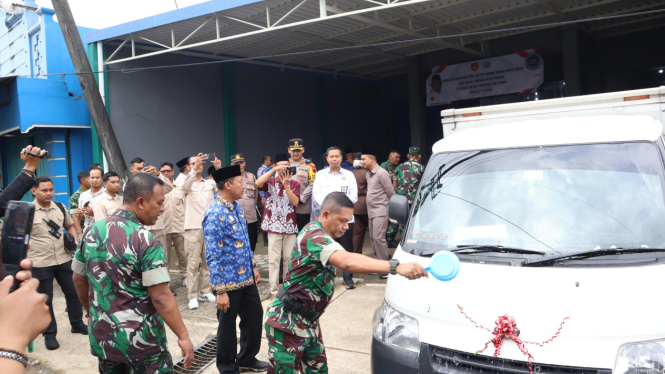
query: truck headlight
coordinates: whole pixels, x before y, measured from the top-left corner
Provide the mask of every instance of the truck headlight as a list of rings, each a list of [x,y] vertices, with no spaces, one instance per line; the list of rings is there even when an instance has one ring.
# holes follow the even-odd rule
[[[631,343],[622,345],[619,349],[613,374],[663,374],[665,371],[665,341],[650,341],[652,342]]]
[[[374,336],[379,340],[399,348],[412,352],[420,353],[419,332],[419,326],[417,320],[396,310],[385,302],[375,311],[373,322],[374,329]]]

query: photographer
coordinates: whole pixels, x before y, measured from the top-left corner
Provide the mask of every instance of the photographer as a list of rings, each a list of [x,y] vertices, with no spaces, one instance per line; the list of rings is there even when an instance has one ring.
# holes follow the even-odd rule
[[[28,155],[27,152],[31,152],[39,155],[43,155],[47,152],[41,149],[30,145],[21,150],[20,157],[25,163],[25,165],[21,172],[10,185],[0,193],[0,219],[4,216],[7,205],[10,200],[21,200],[22,198],[30,189],[36,176],[36,171],[40,161],[40,158]],[[0,279],[4,278],[6,274],[4,266],[0,262]],[[0,247],[0,259],[2,256],[2,251]]]
[[[65,296],[72,333],[88,334],[87,326],[82,322],[82,307],[72,279],[73,273],[71,269],[72,260],[68,252],[72,252],[77,248],[74,239],[75,231],[72,220],[63,204],[52,201],[54,190],[52,181],[47,177],[37,177],[34,182],[32,192],[35,197],[35,209],[31,240],[31,247],[28,253],[28,258],[32,260],[34,264],[32,271],[35,278],[40,281],[38,291],[48,296],[47,304],[49,308],[52,320],[44,334],[46,348],[52,351],[60,347],[56,339],[57,327],[52,305],[53,289],[53,279],[57,280]]]

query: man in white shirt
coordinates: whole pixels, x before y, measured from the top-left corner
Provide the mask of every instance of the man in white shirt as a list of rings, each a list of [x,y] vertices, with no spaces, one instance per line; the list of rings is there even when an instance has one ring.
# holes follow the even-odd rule
[[[358,199],[358,190],[356,180],[353,173],[341,167],[343,159],[341,150],[337,147],[330,147],[327,151],[327,160],[329,167],[319,171],[314,182],[312,195],[314,204],[321,206],[327,195],[333,192],[343,192],[355,204]],[[353,243],[353,231],[354,219],[348,223],[349,229],[340,237],[335,239],[347,252],[354,252]],[[343,272],[343,283],[347,289],[354,289],[355,285],[352,278],[353,274],[346,271]]]
[[[118,209],[122,207],[123,203],[123,198],[117,194],[120,187],[120,179],[116,172],[108,172],[104,174],[102,179],[106,190],[103,194],[103,198],[98,201],[93,208],[95,222],[100,221],[109,217]]]
[[[90,182],[91,188],[80,195],[77,213],[83,213],[85,217],[84,224],[84,231],[90,227],[95,221],[93,208],[102,198],[106,190],[102,183],[102,171],[99,169],[92,169],[90,172]]]

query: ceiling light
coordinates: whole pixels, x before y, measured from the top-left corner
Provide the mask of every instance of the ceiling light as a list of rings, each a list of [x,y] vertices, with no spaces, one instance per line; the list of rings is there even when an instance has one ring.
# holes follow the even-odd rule
[[[659,72],[660,73],[662,74],[663,73],[663,69],[660,69]]]

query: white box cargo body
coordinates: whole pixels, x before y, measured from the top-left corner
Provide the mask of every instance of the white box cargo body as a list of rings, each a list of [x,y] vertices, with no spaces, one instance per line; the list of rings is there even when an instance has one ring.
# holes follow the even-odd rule
[[[444,138],[461,130],[501,123],[509,123],[520,122],[529,120],[560,119],[567,117],[628,116],[647,115],[665,125],[665,86],[654,88],[581,96],[506,104],[459,109],[449,109],[441,111]]]

